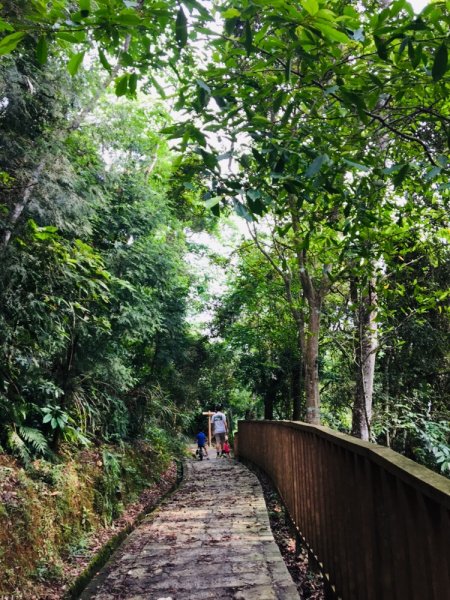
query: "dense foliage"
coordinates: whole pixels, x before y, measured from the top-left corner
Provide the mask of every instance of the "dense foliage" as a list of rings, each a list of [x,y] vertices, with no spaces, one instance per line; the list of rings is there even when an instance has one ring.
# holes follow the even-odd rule
[[[324,422],[363,438],[381,441],[445,473],[450,467],[448,444],[448,246],[449,100],[448,41],[450,19],[448,2],[433,2],[418,17],[408,2],[241,1],[216,4],[106,0],[52,2],[5,2],[0,23],[0,115],[4,150],[1,159],[2,204],[0,381],[0,445],[28,462],[33,456],[58,451],[62,441],[77,444],[147,437],[154,441],[169,440],[173,431],[187,430],[193,417],[215,401],[224,401],[232,417],[250,415]],[[205,250],[190,240],[192,232],[213,231],[220,216],[234,211],[248,223],[248,232],[228,265],[228,292],[211,303],[216,317],[206,334],[189,326],[187,316],[208,293],[185,256]],[[181,140],[175,152],[167,139]]]
[[[194,207],[194,199],[186,198],[184,212],[174,202],[172,186],[172,159],[165,143],[155,132],[169,118],[159,104],[112,103],[104,92],[89,109],[89,126],[82,127],[79,120],[93,75],[71,80],[59,68],[57,58],[40,68],[31,56],[25,55],[4,59],[1,72],[5,97],[2,117],[4,141],[9,149],[2,157],[4,195],[1,302],[2,386],[0,402],[2,417],[1,446],[20,454],[26,462],[35,453],[45,454],[56,449],[62,439],[86,444],[91,437],[113,441],[146,435],[169,436],[166,428],[183,429],[185,406],[177,406],[174,381],[188,361],[191,342],[184,321],[190,276],[182,257],[186,251],[183,228],[204,209]],[[12,215],[20,206],[21,212],[13,222]],[[186,405],[193,399],[185,394]]]

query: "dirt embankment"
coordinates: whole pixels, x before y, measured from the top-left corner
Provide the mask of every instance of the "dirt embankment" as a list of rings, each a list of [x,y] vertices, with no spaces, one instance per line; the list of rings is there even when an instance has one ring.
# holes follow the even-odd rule
[[[85,450],[76,454],[66,455],[56,464],[38,460],[24,469],[10,456],[0,455],[0,599],[55,600],[63,597],[75,580],[86,568],[102,547],[114,538],[132,527],[138,516],[154,507],[176,482],[177,472],[176,466],[156,455],[148,444],[143,442],[120,448],[111,446]]]

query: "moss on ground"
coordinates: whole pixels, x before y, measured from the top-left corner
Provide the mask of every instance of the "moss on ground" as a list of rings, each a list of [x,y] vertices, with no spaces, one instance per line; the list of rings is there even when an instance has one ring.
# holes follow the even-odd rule
[[[152,447],[145,443],[141,442],[132,445],[117,447],[109,446],[74,453],[65,452],[57,464],[41,460],[35,461],[25,470],[10,456],[0,455],[0,597],[20,592],[17,598],[32,597],[34,586],[48,584],[61,578],[64,563],[72,553],[83,547],[88,537],[99,528],[107,525],[120,516],[126,506],[137,498],[144,489],[156,481],[169,464],[169,458],[153,451]]]

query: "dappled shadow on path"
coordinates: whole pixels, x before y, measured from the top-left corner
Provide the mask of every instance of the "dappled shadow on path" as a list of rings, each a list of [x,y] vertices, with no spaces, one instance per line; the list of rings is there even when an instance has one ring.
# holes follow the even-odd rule
[[[298,600],[299,596],[272,536],[261,487],[255,475],[238,462],[225,458],[217,459],[213,456],[210,461],[187,461],[185,479],[179,490],[153,515],[134,531],[108,564],[82,595],[82,599],[175,600],[186,599],[281,600]]]

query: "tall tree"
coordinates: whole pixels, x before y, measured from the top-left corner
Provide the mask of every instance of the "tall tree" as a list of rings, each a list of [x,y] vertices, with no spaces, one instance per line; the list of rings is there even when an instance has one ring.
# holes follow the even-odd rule
[[[232,201],[237,211],[251,219],[271,210],[293,216],[287,197],[293,197],[304,227],[300,256],[323,225],[330,226],[336,247],[334,265],[339,265],[331,275],[359,266],[358,282],[368,291],[365,272],[370,264],[372,289],[382,245],[370,243],[371,231],[377,231],[382,239],[397,211],[397,200],[392,200],[391,185],[399,196],[411,181],[432,181],[443,186],[448,162],[442,151],[446,144],[447,70],[447,47],[445,37],[447,10],[443,5],[432,5],[417,19],[408,3],[399,0],[375,14],[337,3],[309,2],[298,8],[284,2],[240,3],[221,11],[225,21],[223,33],[215,40],[211,63],[191,89],[192,109],[205,116],[204,132],[190,124],[168,128],[169,135],[194,139],[213,177],[210,204]],[[373,315],[369,309],[366,316],[360,313],[358,330],[360,334],[359,381],[354,418],[370,412],[370,392],[376,341]],[[311,336],[309,401],[316,420],[317,401],[315,332],[318,328],[317,309],[323,301],[308,277],[307,265],[300,266],[305,296],[309,303]],[[242,172],[221,178],[218,151],[206,148],[205,132],[220,129],[229,139],[229,151],[243,166]],[[363,194],[366,187],[373,189],[368,205]],[[362,306],[373,306],[361,291]],[[367,432],[355,423],[355,431],[367,437]],[[381,211],[371,203],[383,199]],[[242,150],[244,145],[250,146],[251,154]],[[187,84],[183,97],[190,92]]]

